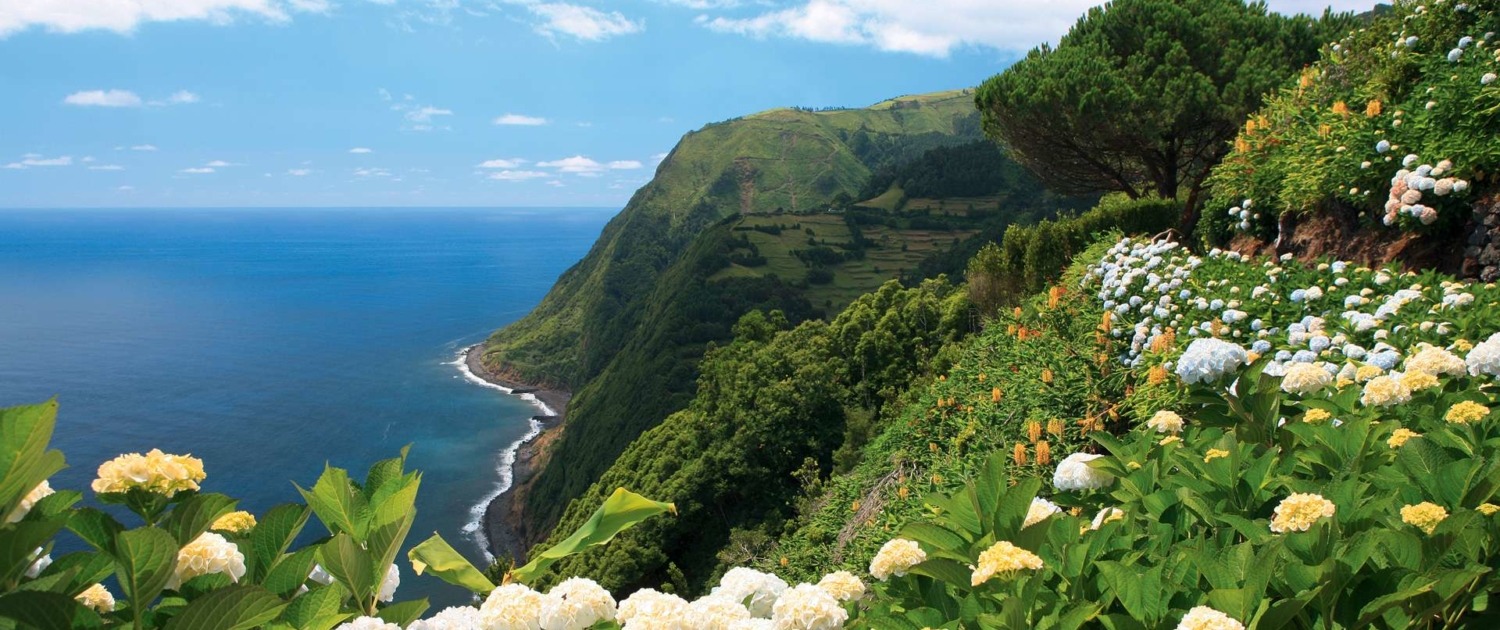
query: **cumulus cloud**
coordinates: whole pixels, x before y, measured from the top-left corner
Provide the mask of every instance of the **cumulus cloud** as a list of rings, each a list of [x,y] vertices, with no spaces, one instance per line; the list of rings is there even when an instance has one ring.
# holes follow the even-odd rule
[[[106,30],[127,34],[142,24],[153,22],[205,21],[215,24],[226,24],[245,16],[275,22],[285,22],[296,12],[326,12],[330,7],[328,0],[66,0],[22,1],[0,2],[0,38],[32,27],[60,33],[72,33],[94,30]]]
[[[496,159],[488,160],[478,165],[478,168],[497,169],[512,169],[517,168],[527,163],[527,161],[522,159],[517,158],[515,159]]]
[[[102,171],[120,171],[125,170],[124,166],[112,164],[105,164],[103,165],[92,165],[88,167],[89,170]]]
[[[156,146],[149,144],[143,144],[141,145],[136,145],[129,147],[131,151],[151,152],[158,151],[158,148]]]
[[[166,102],[170,104],[190,104],[199,102],[200,98],[197,94],[186,90],[181,90],[169,96]]]
[[[494,119],[493,123],[497,125],[536,126],[546,125],[549,121],[545,118],[529,116],[511,113],[507,113]]]
[[[642,162],[635,160],[620,160],[608,162],[609,169],[622,170],[638,169],[643,167]]]
[[[596,174],[606,169],[605,165],[594,160],[580,155],[574,156],[552,161],[540,162],[536,166],[556,169],[561,172],[579,174]]]
[[[222,160],[214,160],[209,162],[204,166],[215,168],[227,167],[232,166],[236,166],[236,164],[232,163]]]
[[[1090,8],[1100,3],[1096,0],[1055,0],[1043,3],[1006,0],[979,2],[968,0],[805,0],[791,6],[746,17],[700,16],[695,21],[710,30],[759,38],[779,37],[831,44],[868,46],[883,51],[942,57],[967,46],[1021,53],[1043,43],[1054,43]],[[1336,10],[1369,10],[1371,0],[1271,0],[1270,9],[1284,13],[1318,13],[1330,5]]]
[[[217,172],[211,167],[193,167],[191,168],[186,168],[179,171],[180,173],[187,174],[209,174]]]
[[[532,179],[549,177],[550,175],[545,172],[525,170],[502,170],[488,176],[488,179],[507,181],[523,181]]]
[[[384,168],[358,168],[353,171],[353,174],[359,177],[389,177],[390,173],[388,169]]]
[[[430,122],[434,116],[451,116],[453,112],[447,109],[430,106],[422,106],[407,110],[404,117],[409,121],[420,123],[426,123]]]
[[[111,89],[109,90],[93,90],[76,92],[65,97],[63,103],[68,105],[81,106],[108,107],[138,107],[144,104],[142,100],[136,93],[126,90]]]
[[[295,176],[299,177],[308,175],[313,172],[311,169],[302,168],[300,169],[292,169],[287,171],[287,175]]]
[[[355,154],[367,154],[374,153],[372,149],[364,147],[354,147],[349,150],[348,153]]]
[[[8,163],[2,168],[14,170],[22,170],[35,167],[49,167],[70,166],[73,162],[72,156],[63,156],[52,158],[48,158],[39,154],[29,153],[22,156],[21,160],[14,162]]]
[[[539,3],[527,5],[527,9],[540,20],[532,26],[535,31],[548,37],[563,35],[586,41],[602,41],[613,37],[641,32],[645,23],[631,20],[618,11],[606,12],[590,7],[564,3]]]

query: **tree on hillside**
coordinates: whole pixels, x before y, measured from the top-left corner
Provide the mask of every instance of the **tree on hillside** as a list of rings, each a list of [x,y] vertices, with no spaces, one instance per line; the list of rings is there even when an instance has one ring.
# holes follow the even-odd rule
[[[1246,4],[1239,0],[1118,0],[1090,10],[1054,48],[1046,45],[1031,51],[1023,60],[985,82],[975,94],[985,130],[1054,190],[1069,192],[1121,191],[1133,198],[1152,195],[1184,201],[1183,227],[1191,230],[1197,219],[1197,202],[1208,170],[1225,155],[1241,121],[1259,106],[1263,94],[1292,77],[1298,69],[1317,59],[1320,42],[1348,28],[1352,17],[1326,14],[1319,20],[1270,14],[1263,3]]]

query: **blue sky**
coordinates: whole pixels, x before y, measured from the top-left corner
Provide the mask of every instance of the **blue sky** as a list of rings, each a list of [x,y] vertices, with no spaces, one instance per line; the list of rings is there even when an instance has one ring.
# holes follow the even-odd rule
[[[1037,44],[1056,40],[1092,2],[1075,0],[622,0],[618,1],[424,0],[24,0],[0,5],[0,207],[355,206],[621,206],[683,133],[713,122],[777,106],[863,106],[897,95],[974,86]],[[1269,5],[1282,12],[1321,11],[1328,0],[1276,0]],[[1335,9],[1364,9],[1373,3],[1335,0]]]

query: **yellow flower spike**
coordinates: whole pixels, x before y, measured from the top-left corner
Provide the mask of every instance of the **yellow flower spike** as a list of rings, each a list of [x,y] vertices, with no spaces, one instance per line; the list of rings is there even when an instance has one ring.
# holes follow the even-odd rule
[[[1036,443],[1040,438],[1042,434],[1042,426],[1040,422],[1034,420],[1027,423],[1027,432],[1029,440],[1033,443]]]
[[[1500,505],[1496,505],[1491,503],[1484,503],[1476,508],[1477,511],[1486,516],[1490,516],[1500,511]]]
[[[1024,466],[1028,464],[1028,453],[1026,445],[1023,443],[1019,442],[1015,444],[1013,452],[1013,461],[1018,466]]]
[[[1013,316],[1017,318],[1021,317],[1023,312],[1021,306],[1017,306],[1013,308]]]
[[[983,383],[985,382],[986,378],[987,378],[985,373],[980,373],[977,377],[978,382],[982,384]]]
[[[1350,111],[1347,105],[1344,101],[1336,101],[1331,109],[1333,113],[1345,117],[1350,116]]]
[[[1048,421],[1047,431],[1049,434],[1060,438],[1064,435],[1065,423],[1059,418],[1054,418]]]
[[[1372,117],[1380,115],[1382,112],[1382,104],[1380,100],[1376,99],[1368,101],[1365,111],[1366,117]]]
[[[1051,460],[1050,446],[1048,442],[1044,440],[1036,443],[1036,460],[1038,465],[1042,466],[1046,466],[1050,464]]]
[[[1050,368],[1046,368],[1042,370],[1041,379],[1044,384],[1050,384],[1053,382],[1054,376],[1053,372]]]
[[[997,386],[992,388],[991,397],[991,401],[994,403],[999,403],[1002,398],[1002,393],[1000,387]]]
[[[1168,377],[1168,372],[1164,365],[1153,366],[1148,372],[1147,379],[1148,385],[1157,385],[1166,381]]]
[[[1445,508],[1430,502],[1423,502],[1415,505],[1408,505],[1401,508],[1400,513],[1403,522],[1414,526],[1430,536],[1440,523],[1448,517],[1449,513]]]
[[[907,499],[910,492],[908,487],[903,486],[898,489],[897,495],[902,499]]]

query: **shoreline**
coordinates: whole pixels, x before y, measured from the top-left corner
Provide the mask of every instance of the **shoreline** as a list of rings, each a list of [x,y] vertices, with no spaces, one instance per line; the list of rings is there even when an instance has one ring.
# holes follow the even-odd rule
[[[483,342],[464,348],[455,362],[464,376],[470,381],[523,399],[535,406],[540,413],[530,418],[530,431],[498,453],[497,471],[499,480],[494,491],[479,501],[471,510],[474,520],[463,529],[466,535],[479,535],[488,561],[507,554],[518,564],[524,562],[526,552],[520,534],[506,516],[514,512],[513,499],[515,489],[528,481],[536,472],[534,465],[539,438],[562,423],[572,393],[562,390],[540,388],[498,377],[481,364]]]

